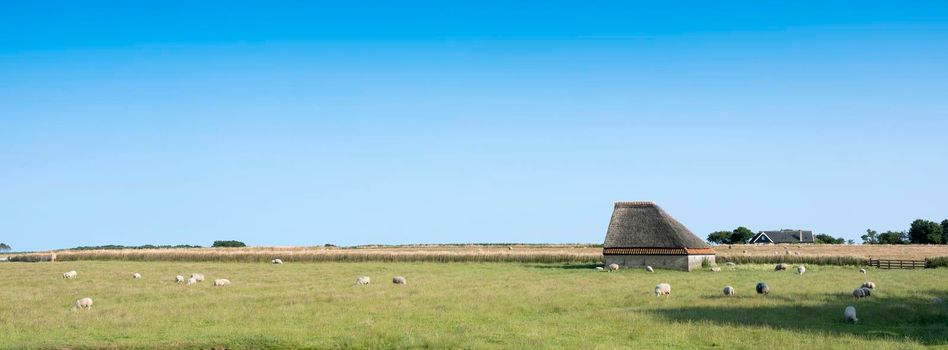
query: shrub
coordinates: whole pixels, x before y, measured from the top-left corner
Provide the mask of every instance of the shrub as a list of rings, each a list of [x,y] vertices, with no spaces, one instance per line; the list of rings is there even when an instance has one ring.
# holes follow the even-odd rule
[[[246,244],[240,241],[232,240],[216,240],[215,242],[214,240],[212,247],[222,247],[233,248],[246,247]]]
[[[809,256],[787,255],[761,256],[743,256],[737,255],[735,256],[717,256],[718,263],[734,262],[740,264],[767,264],[780,263],[801,264],[824,265],[847,265],[856,266],[865,264],[866,260],[863,258],[847,256]]]

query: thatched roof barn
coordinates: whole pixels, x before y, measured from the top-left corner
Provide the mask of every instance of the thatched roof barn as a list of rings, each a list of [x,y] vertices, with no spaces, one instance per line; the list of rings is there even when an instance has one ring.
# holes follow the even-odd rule
[[[627,267],[648,266],[685,270],[700,268],[704,262],[714,263],[714,252],[710,246],[654,203],[650,202],[616,202],[604,243],[603,254],[606,265],[614,263]]]

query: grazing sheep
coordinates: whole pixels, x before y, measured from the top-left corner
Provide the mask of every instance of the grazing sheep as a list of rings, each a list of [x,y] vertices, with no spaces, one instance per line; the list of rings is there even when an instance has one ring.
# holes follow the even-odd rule
[[[645,269],[648,272],[654,272],[654,269],[650,266],[646,266]]]
[[[72,279],[77,277],[77,273],[75,270],[71,270],[73,271],[69,271],[62,274],[64,275],[62,275],[64,279]]]
[[[508,250],[512,250],[513,249],[512,246],[508,246],[507,248]]]
[[[735,289],[731,286],[725,286],[723,292],[725,296],[731,296],[735,295]]]
[[[780,264],[776,264],[774,270],[776,271],[780,271],[787,270],[787,266],[789,266],[785,263],[778,263]]]
[[[797,273],[801,275],[803,275],[806,271],[806,267],[803,265],[799,265],[797,268]]]
[[[180,275],[176,275],[178,276],[175,276],[175,282],[177,283],[181,283],[185,281],[184,277]]]
[[[356,284],[359,285],[368,285],[370,282],[370,278],[367,276],[359,276],[356,281]]]
[[[192,273],[191,278],[195,279],[196,282],[203,282],[205,279],[204,275],[199,273]]]
[[[283,264],[283,261],[281,259],[277,258],[278,259],[274,259],[270,262],[273,264]]]
[[[596,266],[598,267],[594,268],[598,271],[604,271],[604,268],[600,266]]]
[[[936,297],[934,297],[928,300],[931,302],[934,303],[942,303],[944,302],[943,299]]]
[[[864,268],[860,268],[859,271],[861,274],[865,274],[867,273],[865,269]]]
[[[867,293],[868,289],[864,288],[858,288],[853,290],[852,294],[855,299],[859,299],[862,298],[867,297],[870,295]]]
[[[406,281],[405,277],[400,276],[397,276],[393,277],[393,284],[400,284],[404,285],[407,284],[407,279]]]
[[[721,268],[716,266],[709,269],[713,272],[720,272],[721,270]]]
[[[229,285],[232,283],[227,279],[215,279],[213,285],[218,287],[223,286]]]
[[[854,323],[858,322],[858,320],[856,316],[856,311],[854,307],[850,305],[845,308],[844,314],[844,318],[846,322],[850,322]]]
[[[142,277],[140,273],[133,273],[132,276],[133,279],[141,279]]]
[[[619,265],[614,263],[609,265],[608,266],[610,272],[615,271],[617,271],[619,269]]]
[[[801,252],[797,251],[793,253],[796,255],[800,255],[800,253]]]
[[[666,295],[670,295],[671,290],[671,286],[667,283],[661,283],[655,286],[655,295],[657,296]]]
[[[875,289],[876,287],[875,283],[867,281],[860,287],[870,289]]]
[[[766,283],[762,282],[760,282],[756,285],[756,289],[755,287],[757,293],[760,294],[768,295],[770,291],[769,287]]]
[[[93,300],[91,298],[85,297],[87,298],[82,298],[76,301],[75,306],[76,309],[89,309],[91,308],[93,304]]]
[[[192,277],[187,280],[187,285],[190,286],[196,284],[198,281],[193,277]]]
[[[726,262],[725,265],[728,266],[734,266],[737,264],[733,262]]]

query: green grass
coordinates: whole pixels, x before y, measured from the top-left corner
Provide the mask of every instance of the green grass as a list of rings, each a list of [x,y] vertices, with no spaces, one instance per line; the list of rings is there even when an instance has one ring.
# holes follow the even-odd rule
[[[291,348],[492,348],[637,349],[666,348],[701,349],[898,349],[948,347],[948,304],[930,304],[929,297],[948,299],[948,269],[902,270],[869,270],[869,278],[879,286],[872,299],[856,301],[848,294],[864,280],[854,267],[809,266],[806,275],[772,271],[772,265],[723,266],[721,273],[624,270],[615,273],[595,272],[590,265],[491,263],[317,263],[274,265],[258,263],[80,261],[76,262],[0,264],[0,348],[203,348],[226,347],[230,349]],[[173,283],[173,275],[203,272],[209,280],[191,288]],[[861,322],[855,325],[842,322],[843,307],[856,304]],[[672,296],[658,299],[651,292],[660,281],[672,284]],[[92,310],[71,310],[74,300],[88,296],[96,301]],[[766,298],[752,293],[757,281],[767,281],[774,292]],[[213,278],[229,278],[234,284],[223,288],[211,287]],[[410,284],[398,287],[390,282],[393,275],[406,275]],[[729,284],[737,288],[737,297],[721,297],[721,289]],[[371,275],[373,282],[367,286],[353,285],[358,275]],[[60,273],[74,269],[80,273],[77,280],[61,280]],[[132,272],[143,273],[143,280],[131,280]]]

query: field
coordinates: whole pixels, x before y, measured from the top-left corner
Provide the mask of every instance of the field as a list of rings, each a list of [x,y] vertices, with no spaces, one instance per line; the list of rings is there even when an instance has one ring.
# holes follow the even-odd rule
[[[623,270],[613,273],[595,271],[592,264],[383,262],[257,263],[98,261],[64,261],[53,263],[1,263],[0,275],[0,349],[95,348],[225,348],[230,349],[287,348],[555,348],[571,349],[660,348],[697,349],[887,349],[944,348],[948,345],[948,304],[932,304],[930,297],[948,298],[948,269],[900,270],[869,270],[868,277],[879,286],[871,299],[854,301],[849,293],[865,279],[853,266],[810,266],[803,277],[788,271],[774,272],[771,265],[723,266],[723,272],[695,272]],[[172,282],[174,275],[202,271],[210,281],[189,287]],[[855,325],[842,322],[842,310],[848,304],[857,306],[860,322]],[[76,299],[89,296],[96,300],[92,310],[71,310]],[[659,298],[651,294],[656,283],[671,283],[672,296]],[[757,280],[769,283],[774,292],[765,298],[752,292]],[[720,289],[729,284],[737,288],[738,296],[723,298]],[[357,275],[372,276],[372,285],[353,285]],[[210,279],[229,278],[232,286],[211,287]],[[74,269],[80,273],[76,280],[63,280],[60,273]],[[390,283],[393,275],[407,276],[409,284],[401,286]],[[142,273],[143,280],[130,279],[132,272]]]
[[[72,250],[56,251],[59,261],[88,260],[168,261],[265,262],[277,257],[290,262],[365,262],[369,261],[392,262],[509,262],[536,263],[589,263],[601,261],[602,246],[587,244],[469,244],[441,245],[368,246],[344,248],[336,247],[259,247],[237,248],[126,249],[116,250]],[[942,257],[948,264],[948,245],[809,245],[725,245],[714,247],[721,261],[756,262],[773,262],[780,261],[827,264],[857,264],[868,257],[894,259],[920,259]],[[22,259],[33,260],[49,260],[49,252],[28,254],[15,254]]]

